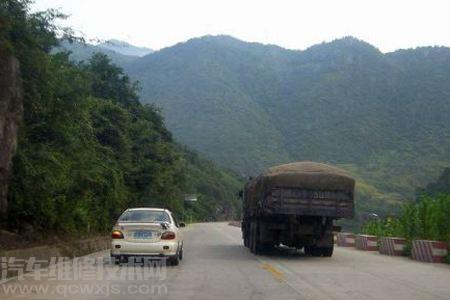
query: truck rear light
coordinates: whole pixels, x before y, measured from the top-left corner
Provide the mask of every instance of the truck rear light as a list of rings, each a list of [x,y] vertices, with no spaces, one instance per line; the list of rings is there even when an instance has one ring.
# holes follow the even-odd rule
[[[113,230],[111,234],[112,239],[123,239],[124,237],[123,233],[119,230]]]
[[[161,239],[166,240],[170,240],[175,239],[175,233],[171,231],[167,231],[165,232],[161,235]]]

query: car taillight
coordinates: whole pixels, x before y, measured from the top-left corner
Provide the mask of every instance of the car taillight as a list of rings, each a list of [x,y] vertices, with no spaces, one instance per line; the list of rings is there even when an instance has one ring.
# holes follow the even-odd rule
[[[123,239],[124,237],[123,233],[121,231],[117,230],[113,230],[111,234],[112,239]]]
[[[166,240],[176,239],[175,238],[175,233],[170,231],[168,231],[164,232],[161,236],[161,239]]]

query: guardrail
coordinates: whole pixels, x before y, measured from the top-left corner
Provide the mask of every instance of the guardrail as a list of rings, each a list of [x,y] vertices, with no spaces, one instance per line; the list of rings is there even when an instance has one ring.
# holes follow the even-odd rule
[[[406,248],[407,242],[405,238],[399,237],[378,237],[373,235],[357,234],[357,235],[347,232],[337,233],[336,240],[339,247],[354,247],[357,249],[367,251],[379,251],[380,254],[394,256],[406,256]],[[411,253],[410,258],[418,261],[434,263],[445,263],[449,252],[449,247],[447,243],[441,241],[425,240],[412,240]]]
[[[354,247],[355,245],[355,235],[352,233],[344,232],[342,232],[337,234],[337,245],[343,247]]]
[[[360,234],[356,235],[355,243],[355,247],[360,250],[369,251],[378,251],[378,238],[373,235],[369,235]]]
[[[379,240],[379,251],[381,254],[393,256],[406,256],[405,252],[406,248],[406,239],[404,238],[392,237],[380,237]]]
[[[412,244],[412,259],[420,261],[438,263],[443,263],[448,252],[448,247],[446,243],[438,241],[426,240],[414,240]]]

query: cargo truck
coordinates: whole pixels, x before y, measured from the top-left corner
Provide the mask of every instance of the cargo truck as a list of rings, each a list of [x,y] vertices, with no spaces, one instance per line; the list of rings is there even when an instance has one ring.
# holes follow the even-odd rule
[[[243,217],[241,226],[244,245],[249,248],[252,253],[259,254],[275,246],[283,245],[299,249],[303,248],[306,255],[330,257],[333,252],[333,232],[341,230],[333,224],[336,219],[354,217],[354,191],[355,183],[354,179],[341,169],[320,163],[310,162],[297,162],[269,168],[257,177],[248,181],[245,186],[243,193]]]

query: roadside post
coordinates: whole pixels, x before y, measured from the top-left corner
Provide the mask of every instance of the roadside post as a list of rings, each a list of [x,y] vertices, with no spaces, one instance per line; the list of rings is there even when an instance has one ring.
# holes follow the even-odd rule
[[[186,208],[190,208],[198,200],[196,194],[186,194],[184,198],[184,209],[185,207],[184,213],[184,217],[188,223],[192,223],[192,215],[190,214],[186,215]]]

